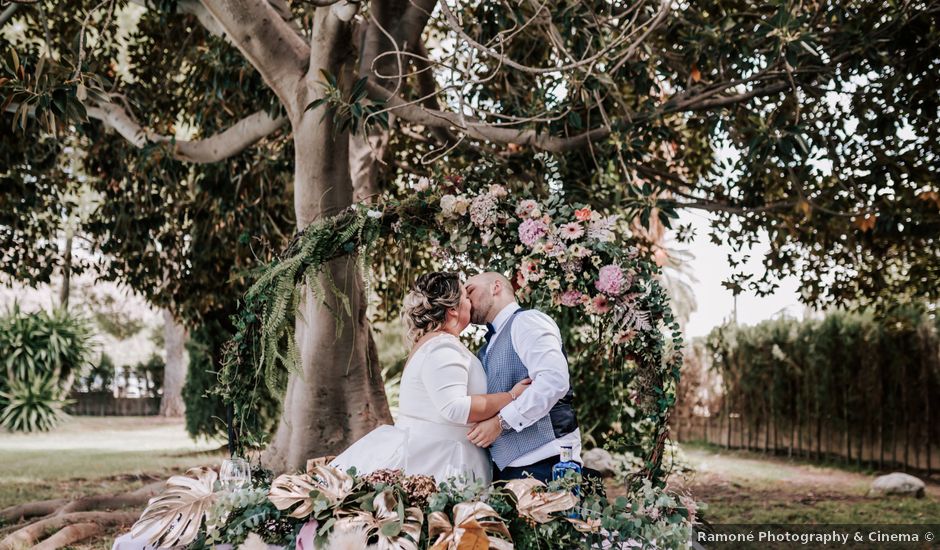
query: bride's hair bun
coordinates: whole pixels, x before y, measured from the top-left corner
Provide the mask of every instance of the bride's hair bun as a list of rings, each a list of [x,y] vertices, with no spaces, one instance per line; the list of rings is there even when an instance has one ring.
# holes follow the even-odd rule
[[[446,319],[446,313],[448,309],[458,308],[461,300],[461,282],[458,274],[447,272],[431,272],[419,276],[404,299],[402,311],[402,317],[407,328],[409,340],[413,343],[426,334],[442,327]]]

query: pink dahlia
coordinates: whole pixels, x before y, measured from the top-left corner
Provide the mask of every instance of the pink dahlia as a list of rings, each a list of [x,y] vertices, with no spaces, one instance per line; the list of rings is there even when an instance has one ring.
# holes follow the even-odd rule
[[[541,238],[547,233],[547,225],[540,220],[530,219],[525,219],[520,225],[518,230],[520,241],[531,248]]]
[[[599,271],[598,279],[595,283],[595,286],[599,291],[609,295],[615,296],[620,294],[625,290],[628,285],[625,277],[620,267],[612,264],[602,267]]]

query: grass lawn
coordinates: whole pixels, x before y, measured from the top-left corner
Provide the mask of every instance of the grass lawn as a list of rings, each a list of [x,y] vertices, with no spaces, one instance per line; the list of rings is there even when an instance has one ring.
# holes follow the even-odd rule
[[[20,435],[0,433],[0,508],[35,500],[126,492],[198,465],[217,465],[225,456],[217,451],[221,441],[194,442],[188,438],[181,422],[147,417],[75,417],[50,434]],[[864,496],[875,473],[814,465],[805,462],[707,446],[684,444],[681,450],[696,472],[685,478],[673,476],[670,483],[674,488],[692,493],[696,499],[708,503],[706,518],[713,523],[940,523],[940,484],[928,483],[927,497],[922,499],[895,498],[879,499]],[[129,527],[116,528],[97,540],[74,548],[85,550],[110,548],[113,538]]]
[[[219,463],[224,456],[216,451],[222,442],[214,441],[193,442],[185,432],[182,421],[150,417],[73,417],[51,433],[25,435],[0,432],[0,509],[29,501],[59,498],[74,498],[90,495],[127,492],[195,466]],[[112,537],[80,548],[110,548]]]
[[[869,498],[866,493],[876,473],[816,465],[806,462],[742,451],[730,451],[711,446],[683,444],[682,450],[696,472],[687,480],[673,480],[673,486],[690,491],[699,500],[708,503],[706,518],[713,523],[756,523],[909,524],[940,523],[940,485],[929,481],[926,498],[919,499],[898,497],[884,498]]]

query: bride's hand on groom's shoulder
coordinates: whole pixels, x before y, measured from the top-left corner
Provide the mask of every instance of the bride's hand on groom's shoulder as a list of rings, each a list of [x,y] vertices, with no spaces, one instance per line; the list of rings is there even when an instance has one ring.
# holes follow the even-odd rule
[[[502,431],[499,418],[495,416],[491,418],[480,422],[473,426],[466,437],[474,444],[483,448],[488,448],[501,435]]]

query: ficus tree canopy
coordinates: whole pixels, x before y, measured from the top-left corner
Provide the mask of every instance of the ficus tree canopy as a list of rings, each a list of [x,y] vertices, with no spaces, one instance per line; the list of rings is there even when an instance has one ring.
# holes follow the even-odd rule
[[[498,0],[467,2],[424,0],[314,1],[252,0],[75,1],[64,6],[43,0],[9,6],[0,17],[5,43],[0,90],[3,100],[0,224],[4,274],[46,281],[62,258],[52,240],[70,207],[61,190],[79,184],[98,191],[101,205],[83,224],[83,234],[100,250],[98,271],[130,285],[188,320],[232,311],[250,270],[283,249],[295,231],[358,200],[376,202],[409,194],[408,181],[420,175],[457,173],[483,160],[501,165],[535,194],[564,193],[568,200],[636,217],[641,226],[674,224],[680,209],[712,212],[712,239],[745,250],[764,234],[770,242],[763,273],[739,273],[726,283],[735,290],[769,291],[777,275],[796,274],[806,299],[815,304],[936,298],[940,195],[937,191],[939,2],[572,1]],[[303,370],[313,373],[316,354],[352,343],[362,374],[374,353],[365,317],[328,345],[334,327],[324,319],[306,344],[298,338]],[[362,430],[385,416],[378,389],[347,398],[366,405],[336,411],[337,418],[361,413]],[[275,443],[283,463],[298,463],[305,451],[290,434],[295,421],[283,417]],[[362,432],[359,428],[330,433],[310,437],[332,448]],[[360,288],[355,264],[335,264],[334,278]],[[83,167],[80,182],[60,158],[78,152]],[[409,271],[383,268],[382,280],[403,282]],[[300,381],[288,386],[288,401],[312,388]],[[544,182],[547,164],[561,183],[556,190]],[[362,385],[375,388],[376,380],[363,373]]]

